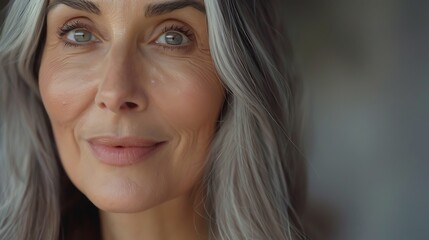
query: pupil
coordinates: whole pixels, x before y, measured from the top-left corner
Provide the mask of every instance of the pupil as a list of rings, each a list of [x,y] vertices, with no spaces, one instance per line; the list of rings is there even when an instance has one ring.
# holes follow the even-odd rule
[[[82,30],[77,30],[76,32],[75,30],[75,35],[74,35],[76,42],[86,42],[91,40],[91,34],[89,32]]]
[[[167,34],[166,35],[166,43],[173,45],[178,45],[182,43],[183,39],[183,36],[182,38],[181,34],[175,32],[171,32]]]

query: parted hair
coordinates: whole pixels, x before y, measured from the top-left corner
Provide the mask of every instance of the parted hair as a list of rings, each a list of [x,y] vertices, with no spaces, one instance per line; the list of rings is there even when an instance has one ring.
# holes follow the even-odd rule
[[[203,202],[209,224],[209,239],[216,240],[289,240],[306,239],[300,217],[305,204],[306,181],[305,163],[300,150],[300,118],[299,103],[301,87],[293,67],[291,48],[276,14],[276,2],[272,0],[205,0],[211,55],[226,92],[225,103],[219,117],[218,128],[211,145],[202,182]],[[83,239],[100,239],[98,209],[81,193],[71,183],[60,163],[49,120],[42,103],[38,85],[38,74],[41,56],[46,36],[46,15],[48,0],[20,0],[11,2],[8,6],[0,37],[0,239],[34,240]]]

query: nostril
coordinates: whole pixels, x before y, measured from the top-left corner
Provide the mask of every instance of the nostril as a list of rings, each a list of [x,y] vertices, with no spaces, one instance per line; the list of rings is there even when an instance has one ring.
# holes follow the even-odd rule
[[[128,109],[133,109],[138,107],[139,106],[135,103],[131,102],[126,102],[125,104]]]
[[[102,109],[106,108],[107,107],[105,103],[102,102],[97,105]]]

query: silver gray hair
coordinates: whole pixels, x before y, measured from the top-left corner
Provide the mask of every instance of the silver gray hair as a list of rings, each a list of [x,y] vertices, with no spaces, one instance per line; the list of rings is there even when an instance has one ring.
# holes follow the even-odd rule
[[[58,239],[60,218],[58,168],[55,151],[47,118],[40,97],[35,75],[36,55],[44,21],[44,10],[46,6],[45,1],[13,1],[10,7],[8,16],[5,20],[0,39],[0,158],[1,177],[0,234],[0,239]]]
[[[211,51],[215,64],[228,93],[227,106],[222,114],[221,125],[213,143],[206,176],[208,200],[212,201],[210,210],[213,216],[212,233],[214,239],[303,239],[302,228],[299,219],[300,203],[302,203],[305,177],[301,155],[298,149],[299,112],[297,110],[299,85],[292,72],[289,45],[281,31],[281,24],[274,11],[273,1],[226,0],[218,1],[206,1]]]
[[[204,203],[210,226],[210,239],[222,240],[253,239],[289,240],[304,239],[302,227],[299,220],[305,193],[305,173],[303,159],[298,149],[299,141],[299,113],[298,109],[299,85],[291,69],[291,50],[276,20],[272,1],[236,0],[205,0],[209,31],[210,47],[215,65],[227,92],[226,101],[219,120],[219,128],[213,141],[207,164],[203,185],[206,197]],[[37,80],[40,55],[44,43],[46,8],[49,1],[19,0],[11,3],[0,38],[0,239],[10,239],[25,240],[29,239],[52,240],[60,238],[68,224],[66,211],[70,206],[76,208],[80,201],[65,203],[63,194],[70,189],[75,192],[59,162],[49,122],[40,97]],[[69,239],[77,237],[85,240],[88,236],[71,234],[63,237]]]

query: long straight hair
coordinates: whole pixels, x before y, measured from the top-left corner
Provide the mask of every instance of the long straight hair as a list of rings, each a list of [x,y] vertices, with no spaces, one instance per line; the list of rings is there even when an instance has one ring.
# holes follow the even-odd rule
[[[226,102],[220,117],[219,128],[214,138],[207,162],[204,180],[205,208],[209,217],[210,239],[217,240],[254,239],[290,240],[303,239],[299,217],[305,193],[305,174],[303,160],[298,150],[299,142],[299,113],[298,109],[299,85],[292,72],[289,46],[275,18],[273,3],[269,0],[260,1],[248,0],[205,0],[211,52],[215,65],[227,92]],[[89,212],[90,219],[97,221],[97,209],[71,184],[60,163],[50,125],[40,97],[37,80],[40,55],[44,44],[46,25],[45,20],[47,1],[19,0],[10,5],[0,38],[0,229],[0,239],[34,240],[79,239],[96,239],[99,235],[78,234],[80,226],[69,218],[84,218],[88,216],[70,215],[71,212]],[[99,223],[92,223],[91,227],[97,228]],[[75,196],[70,199],[62,194]]]
[[[8,14],[5,20],[0,38],[0,167],[1,171],[0,216],[0,239],[57,239],[60,227],[58,168],[55,151],[47,118],[39,94],[35,73],[36,55],[44,24],[46,1],[24,1],[11,1]]]
[[[211,230],[213,239],[305,239],[299,219],[305,196],[305,175],[303,159],[299,149],[299,116],[298,105],[300,85],[293,72],[291,60],[291,48],[283,32],[281,22],[277,19],[273,1],[226,0],[218,1],[206,1],[211,51],[218,72],[228,93],[227,106],[222,114],[220,129],[213,142],[206,175],[208,200],[212,202],[208,207],[214,223]]]

